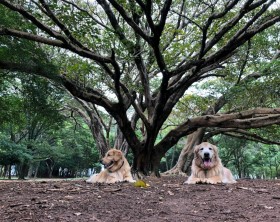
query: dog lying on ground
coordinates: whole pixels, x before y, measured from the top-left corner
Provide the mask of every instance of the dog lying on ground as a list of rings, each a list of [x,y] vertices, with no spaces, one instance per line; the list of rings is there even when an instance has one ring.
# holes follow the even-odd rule
[[[101,163],[104,165],[105,169],[98,174],[93,175],[85,182],[89,183],[112,183],[126,181],[131,182],[135,182],[131,174],[131,169],[129,164],[127,160],[121,151],[116,149],[110,149],[106,154],[104,158],[102,158]]]
[[[218,148],[215,146],[207,142],[204,142],[194,148],[194,158],[192,162],[191,175],[185,183],[189,184],[204,183],[216,184],[219,183],[236,183],[231,171],[223,166],[221,160],[218,155]]]

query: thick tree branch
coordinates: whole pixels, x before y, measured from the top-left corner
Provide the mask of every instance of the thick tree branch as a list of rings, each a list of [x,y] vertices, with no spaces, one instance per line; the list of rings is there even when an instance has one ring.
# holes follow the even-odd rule
[[[110,101],[102,93],[87,87],[81,87],[76,81],[75,83],[66,78],[65,76],[55,73],[48,68],[45,68],[41,66],[33,65],[29,65],[23,64],[13,63],[2,61],[0,61],[0,69],[3,69],[12,71],[23,72],[29,74],[33,74],[48,78],[49,79],[54,81],[57,83],[61,84],[73,95],[88,102],[93,102],[98,105],[102,106],[110,113],[115,112],[117,109],[117,104]]]
[[[136,1],[140,6],[146,17],[146,19],[150,28],[153,34],[155,31],[155,25],[152,18],[152,10],[153,4],[151,0],[147,0],[145,5],[141,0],[136,0]]]
[[[204,127],[234,128],[243,129],[257,128],[271,125],[276,124],[280,125],[280,108],[271,109],[267,108],[256,108],[256,109],[235,113],[230,114],[210,115],[196,117],[189,119],[184,123],[175,129],[170,131],[161,142],[156,145],[155,148],[164,149],[161,152],[165,153],[168,149],[166,151],[165,147],[170,147],[176,144],[179,139],[180,138],[189,134],[195,131],[199,128]]]
[[[138,25],[134,22],[132,18],[129,17],[129,16],[123,7],[114,0],[109,0],[109,1],[120,14],[128,24],[132,27],[134,31],[138,34],[145,40],[150,44],[151,44],[150,37],[146,35]],[[105,0],[104,1],[105,3]]]
[[[67,49],[81,56],[103,63],[111,63],[111,59],[108,57],[103,57],[95,54],[90,51],[85,50],[74,45],[70,43],[66,45],[64,41],[58,40],[48,38],[26,32],[21,31],[7,28],[0,28],[0,35],[7,35],[16,37],[33,41],[53,46],[58,46],[56,47]]]
[[[273,144],[280,145],[280,142],[279,142],[264,138],[254,133],[251,133],[247,131],[243,130],[236,130],[232,132],[222,132],[222,134],[229,136],[238,138],[239,139],[244,139],[253,141],[258,142],[260,142],[266,144]]]
[[[158,33],[154,33],[158,36],[158,39],[161,35],[165,25],[167,17],[169,11],[171,6],[172,0],[165,0],[163,7],[160,12],[160,20],[158,24],[157,23],[155,27],[157,32]]]
[[[81,109],[77,107],[73,107],[71,106],[70,108],[80,115],[84,120],[90,129],[99,151],[100,151],[101,156],[105,156],[105,155],[109,148],[109,144],[106,140],[104,133],[103,126],[105,130],[108,133],[108,129],[103,125],[102,120],[99,115],[98,116],[97,110],[91,108],[88,103],[78,98],[75,98],[77,102],[81,105],[86,112],[85,112]]]
[[[0,0],[0,3],[12,10],[17,12],[21,14],[22,16],[31,21],[34,25],[54,38],[58,40],[54,41],[54,40],[44,37],[41,37],[38,35],[25,32],[17,30],[5,28],[0,28],[0,34],[3,35],[10,35],[30,40],[50,45],[56,46],[67,49],[84,57],[86,57],[94,60],[100,62],[104,62],[109,63],[111,62],[109,58],[98,55],[89,50],[84,47],[79,47],[80,44],[76,45],[70,40],[65,36],[53,30],[52,29],[41,22],[31,14],[28,12],[22,7],[18,5],[10,3],[10,1],[2,0]]]
[[[0,35],[12,36],[25,39],[30,40],[37,42],[42,43],[53,46],[57,46],[62,48],[66,48],[66,46],[64,42],[60,40],[51,39],[47,38],[37,35],[30,33],[17,30],[8,28],[0,28]]]
[[[239,139],[244,139],[262,143],[267,144],[275,144],[280,145],[280,142],[275,141],[264,138],[260,136],[255,133],[251,133],[250,131],[242,130],[244,129],[228,128],[219,128],[212,130],[204,135],[204,140],[206,141],[215,135],[221,134],[229,136],[238,138]]]

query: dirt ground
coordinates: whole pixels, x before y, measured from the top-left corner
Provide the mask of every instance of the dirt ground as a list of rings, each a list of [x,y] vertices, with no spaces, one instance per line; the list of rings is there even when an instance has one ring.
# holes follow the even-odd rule
[[[97,185],[87,184],[82,180],[58,180],[24,181],[0,181],[0,221],[8,222],[13,221],[100,221],[105,222],[128,221],[143,222],[141,221],[153,222],[170,221],[174,222],[185,221],[201,221],[205,222],[218,221],[251,221],[258,222],[262,221],[271,222],[280,222],[280,180],[239,180],[237,184],[225,185],[205,185],[207,184],[187,185],[182,184],[187,179],[183,177],[170,177],[153,178],[146,178],[146,182],[151,186],[147,188],[134,187],[131,183],[120,183],[112,185],[107,185],[101,184]]]

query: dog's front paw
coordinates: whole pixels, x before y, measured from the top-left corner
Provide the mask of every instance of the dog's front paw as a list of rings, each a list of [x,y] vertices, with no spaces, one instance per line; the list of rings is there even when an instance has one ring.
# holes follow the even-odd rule
[[[184,184],[204,184],[205,183],[205,179],[201,178],[195,178],[191,177],[186,181],[185,180]]]
[[[208,183],[207,180],[199,180],[201,181],[197,181],[196,184],[207,184]]]
[[[206,179],[205,183],[212,184],[220,184],[223,182],[220,180],[218,180]]]
[[[87,183],[93,183],[91,179],[88,179],[84,181]]]

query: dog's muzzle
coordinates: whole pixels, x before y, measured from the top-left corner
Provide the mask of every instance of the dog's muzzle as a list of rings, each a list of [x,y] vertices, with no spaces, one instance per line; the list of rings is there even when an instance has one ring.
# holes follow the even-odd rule
[[[101,162],[107,170],[109,168],[114,164],[114,161],[112,161],[107,164],[105,164],[102,160]]]
[[[210,168],[211,166],[211,161],[210,154],[208,153],[204,153],[203,163],[205,168]]]

